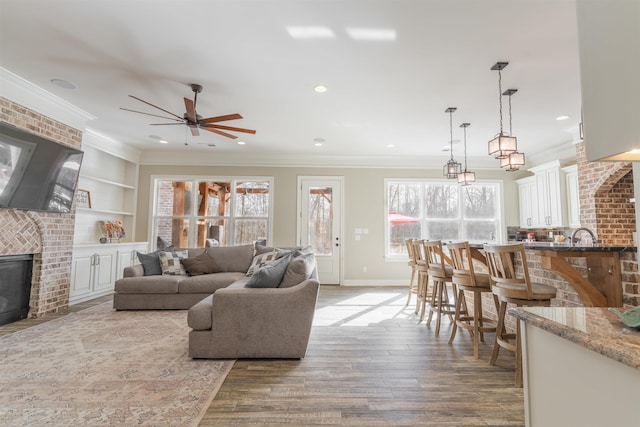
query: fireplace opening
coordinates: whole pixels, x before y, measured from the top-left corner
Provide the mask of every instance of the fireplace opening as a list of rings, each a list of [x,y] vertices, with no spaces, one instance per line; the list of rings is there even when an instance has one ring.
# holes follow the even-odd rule
[[[33,262],[33,255],[29,254],[25,255],[9,255],[0,257],[0,325],[8,324],[26,318],[29,311],[29,302],[31,290],[31,286]]]

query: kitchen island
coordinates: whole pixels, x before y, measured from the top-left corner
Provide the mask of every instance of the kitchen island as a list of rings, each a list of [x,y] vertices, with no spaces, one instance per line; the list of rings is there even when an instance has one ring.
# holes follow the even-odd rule
[[[571,307],[523,307],[509,309],[509,313],[518,318],[521,323],[523,354],[523,367],[525,394],[525,418],[527,426],[578,426],[582,427],[595,426],[640,426],[640,405],[638,401],[640,393],[640,331],[627,327],[613,314],[605,308]]]

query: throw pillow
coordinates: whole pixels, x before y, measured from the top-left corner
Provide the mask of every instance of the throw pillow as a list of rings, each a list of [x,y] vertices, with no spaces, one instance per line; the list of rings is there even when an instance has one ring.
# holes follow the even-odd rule
[[[283,288],[291,287],[296,285],[311,277],[316,264],[315,261],[315,257],[313,253],[304,253],[292,259],[289,263],[285,271],[283,278],[278,287]]]
[[[273,251],[267,253],[261,254],[254,257],[250,266],[246,273],[247,277],[253,275],[256,270],[261,267],[273,261],[277,258],[278,253],[277,251]]]
[[[205,252],[195,257],[191,258],[186,258],[180,259],[183,265],[189,274],[193,276],[213,273],[215,268],[212,258]]]
[[[162,273],[164,275],[178,275],[187,276],[188,274],[184,267],[182,265],[180,261],[183,258],[188,258],[188,251],[186,250],[172,252],[160,251],[158,254],[160,261]]]
[[[156,247],[157,245],[157,250],[162,251],[173,251],[174,247],[161,237],[159,235],[157,238]]]
[[[281,282],[288,264],[292,256],[288,255],[271,262],[260,268],[253,274],[245,284],[245,288],[276,288]]]
[[[137,252],[137,256],[140,262],[143,267],[144,272],[144,276],[161,275],[162,271],[158,253],[160,251],[156,251],[148,254]],[[171,246],[166,251],[173,251],[175,247]]]

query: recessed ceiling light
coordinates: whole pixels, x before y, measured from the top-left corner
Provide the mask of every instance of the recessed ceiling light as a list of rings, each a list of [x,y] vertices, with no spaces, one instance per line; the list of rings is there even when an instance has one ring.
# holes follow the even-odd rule
[[[396,33],[395,29],[375,28],[346,28],[347,34],[352,38],[356,40],[377,41],[392,41],[396,39]]]
[[[335,38],[335,33],[329,27],[321,26],[292,26],[288,27],[285,27],[290,36],[295,39],[305,40],[320,39],[331,39]]]
[[[320,147],[324,144],[320,142],[316,142],[315,144],[314,142],[314,146],[319,147]]]
[[[326,87],[322,85],[318,85],[314,87],[314,91],[318,93],[323,93],[327,91],[327,87]]]
[[[55,85],[62,88],[67,89],[76,89],[77,87],[76,85],[68,81],[61,79],[51,79],[50,82]]]
[[[569,119],[569,116],[565,115],[563,115],[556,117],[557,122],[558,121],[561,121]]]
[[[162,144],[168,144],[168,141],[160,139],[158,142]]]
[[[243,141],[238,141],[237,144],[240,145],[244,145],[247,143]]]
[[[393,148],[396,146],[393,144],[389,144],[385,146],[388,148]]]

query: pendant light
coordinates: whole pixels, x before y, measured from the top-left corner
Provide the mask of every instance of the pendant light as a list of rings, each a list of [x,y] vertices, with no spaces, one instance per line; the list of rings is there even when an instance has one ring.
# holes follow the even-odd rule
[[[503,132],[502,103],[501,72],[509,63],[507,62],[499,62],[492,66],[490,70],[497,70],[499,77],[498,81],[499,91],[499,103],[500,125],[500,132],[493,139],[488,142],[488,151],[489,155],[493,155],[496,159],[504,159],[510,154],[517,151],[517,138],[510,135],[506,136]]]
[[[525,157],[524,153],[516,152],[511,153],[506,157],[500,160],[500,166],[507,171],[516,171],[525,164]],[[511,96],[517,92],[517,89],[508,89],[502,94],[509,97],[509,135],[512,135],[512,123]]]
[[[459,126],[462,127],[464,132],[464,171],[458,175],[458,181],[462,186],[466,186],[471,184],[475,182],[476,180],[475,176],[475,172],[471,172],[467,170],[467,157],[466,128],[470,126],[470,123],[463,123]]]
[[[449,161],[445,165],[443,168],[443,175],[450,179],[456,179],[461,172],[462,165],[454,160],[453,153],[453,145],[452,122],[452,114],[456,111],[457,107],[450,107],[445,110],[445,112],[450,114],[450,151],[451,157]]]

